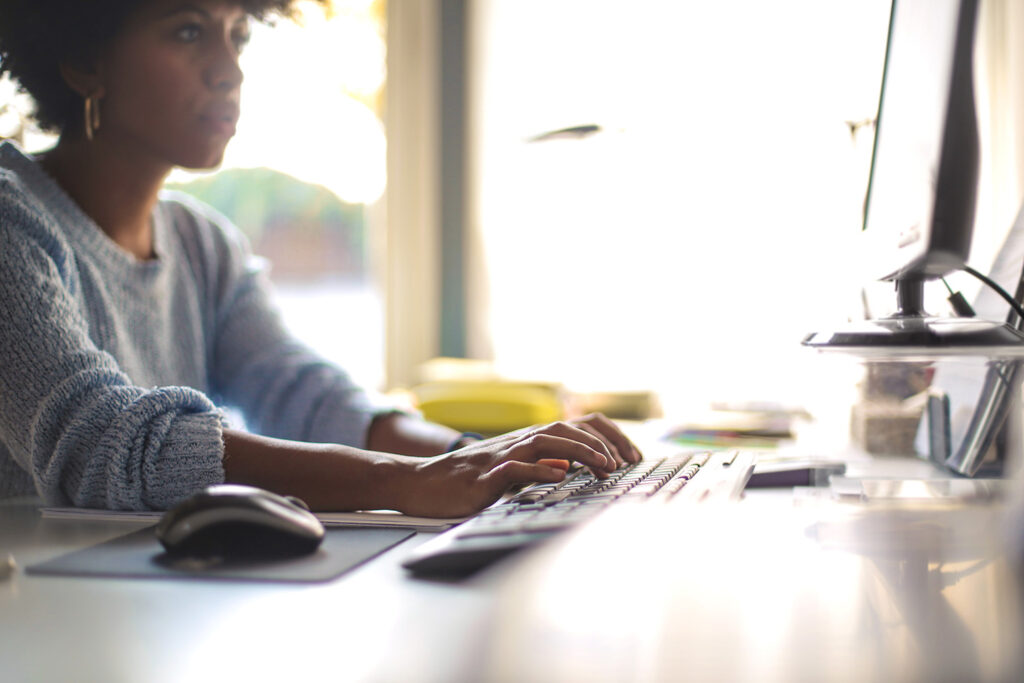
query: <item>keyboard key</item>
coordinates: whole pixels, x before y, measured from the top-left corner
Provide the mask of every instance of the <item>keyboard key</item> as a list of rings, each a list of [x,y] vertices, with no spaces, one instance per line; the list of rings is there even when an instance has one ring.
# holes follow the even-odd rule
[[[674,480],[667,485],[661,490],[670,496],[677,493],[688,483],[689,479],[680,477]]]
[[[556,519],[541,519],[531,520],[527,522],[522,526],[521,531],[526,532],[549,531],[557,531],[566,528],[570,525],[566,519],[562,518]]]
[[[651,483],[649,484],[645,483],[631,489],[628,495],[631,496],[647,496],[652,494],[658,490],[662,485],[659,483]]]
[[[521,533],[526,520],[517,520],[515,521],[502,524],[488,525],[476,527],[461,528],[457,534],[459,538],[476,538],[488,536],[494,536],[507,535]]]
[[[622,494],[612,491],[607,492],[593,493],[584,493],[574,496],[573,500],[586,501],[611,501],[616,499]]]
[[[544,499],[547,494],[548,496],[547,490],[542,492],[530,492],[517,495],[513,500],[520,503],[536,503]]]
[[[547,506],[567,500],[571,496],[572,496],[577,492],[570,490],[560,490],[546,496],[543,501]]]

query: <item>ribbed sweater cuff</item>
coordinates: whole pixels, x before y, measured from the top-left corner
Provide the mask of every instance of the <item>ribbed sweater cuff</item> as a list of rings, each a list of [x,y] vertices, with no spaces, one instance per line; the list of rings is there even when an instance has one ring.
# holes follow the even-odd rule
[[[224,482],[223,452],[223,417],[218,413],[201,413],[181,416],[175,419],[174,429],[170,429],[161,446],[158,457],[146,465],[144,502],[153,509],[167,509],[203,487]]]

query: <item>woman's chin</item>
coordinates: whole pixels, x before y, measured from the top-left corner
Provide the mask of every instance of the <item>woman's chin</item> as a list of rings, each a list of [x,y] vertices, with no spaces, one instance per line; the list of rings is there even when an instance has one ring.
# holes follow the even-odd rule
[[[212,171],[219,169],[223,162],[224,154],[220,153],[214,157],[204,158],[200,158],[183,160],[176,165],[186,170],[199,172]]]
[[[178,148],[174,165],[191,171],[215,171],[222,165],[227,147],[226,140],[220,141],[205,140],[198,144],[184,145]]]

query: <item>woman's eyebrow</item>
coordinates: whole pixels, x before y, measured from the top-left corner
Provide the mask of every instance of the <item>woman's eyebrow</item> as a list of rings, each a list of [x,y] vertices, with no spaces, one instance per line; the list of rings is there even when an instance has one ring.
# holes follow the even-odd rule
[[[187,13],[197,13],[202,15],[207,18],[211,16],[209,12],[204,8],[193,3],[186,2],[171,8],[167,11],[161,14],[158,18],[166,18],[174,16],[178,14]]]

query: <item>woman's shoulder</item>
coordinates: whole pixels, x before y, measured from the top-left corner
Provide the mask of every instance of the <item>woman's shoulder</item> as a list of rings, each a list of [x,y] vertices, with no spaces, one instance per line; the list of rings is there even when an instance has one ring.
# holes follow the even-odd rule
[[[50,251],[67,247],[59,218],[55,213],[55,204],[47,191],[47,187],[37,176],[42,173],[40,168],[32,166],[35,162],[23,155],[19,157],[13,155],[12,149],[17,150],[7,142],[0,144],[0,234],[6,238],[40,243]]]
[[[6,214],[13,211],[28,210],[33,213],[42,213],[43,205],[42,188],[37,175],[41,170],[33,159],[24,154],[20,149],[7,140],[0,144],[0,212]]]
[[[33,288],[41,281],[50,277],[54,272],[67,285],[77,280],[77,266],[73,248],[60,226],[60,222],[47,208],[25,185],[16,173],[7,168],[0,168],[0,278],[3,282],[5,298],[10,298],[11,292],[7,287],[13,286]],[[11,302],[5,301],[2,306],[6,306]]]
[[[0,166],[0,215],[6,219],[4,223],[8,222],[10,213],[22,211],[32,208],[36,203],[32,194],[26,186],[20,174],[15,170]]]

